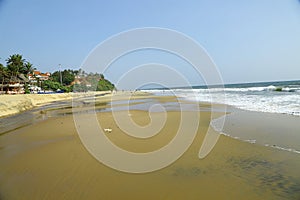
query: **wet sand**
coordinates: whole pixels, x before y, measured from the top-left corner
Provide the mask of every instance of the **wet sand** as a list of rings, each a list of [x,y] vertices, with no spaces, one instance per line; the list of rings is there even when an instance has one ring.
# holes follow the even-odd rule
[[[298,116],[284,114],[274,113],[265,113],[235,109],[237,110],[232,113],[226,116],[226,121],[223,127],[222,132],[232,137],[237,138],[244,141],[254,142],[261,145],[266,146],[271,146],[271,147],[294,152],[300,154],[300,117]],[[218,126],[218,120],[215,120],[214,123],[217,128]]]
[[[294,153],[248,143],[237,140],[221,135],[216,145],[210,154],[202,160],[198,158],[199,149],[209,125],[211,113],[206,110],[200,111],[201,119],[197,135],[191,146],[181,158],[166,168],[153,172],[141,174],[131,174],[114,170],[97,161],[84,147],[77,134],[72,115],[50,117],[45,120],[10,132],[0,136],[0,200],[11,199],[300,199],[300,155]],[[101,126],[113,129],[107,136],[113,143],[124,149],[135,152],[145,152],[157,149],[167,144],[174,136],[180,120],[180,112],[168,110],[167,114],[168,118],[164,127],[159,134],[146,140],[129,137],[117,126],[109,109],[109,105],[104,104],[99,106],[108,112],[97,112],[98,121]],[[130,113],[133,119],[137,124],[144,125],[148,124],[150,119],[148,113],[142,110],[131,110]],[[161,101],[169,102],[174,101],[174,98],[161,97]],[[163,114],[156,111],[155,115]],[[119,114],[125,114],[120,109]],[[202,106],[208,108],[207,104]],[[83,114],[88,116],[89,112]]]

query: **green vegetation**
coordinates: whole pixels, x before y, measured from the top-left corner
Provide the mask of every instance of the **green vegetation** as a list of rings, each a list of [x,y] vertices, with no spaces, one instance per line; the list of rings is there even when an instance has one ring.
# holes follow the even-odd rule
[[[4,79],[7,78],[10,80],[17,79],[18,79],[18,75],[23,74],[27,78],[29,73],[32,73],[35,69],[31,63],[27,61],[19,54],[13,54],[15,55],[11,55],[6,61],[6,66],[5,66],[2,64],[0,64],[0,78]]]
[[[6,66],[0,63],[0,77],[1,93],[15,92],[19,91],[22,87],[21,85],[23,85],[23,90],[24,88],[23,92],[27,93],[31,92],[29,91],[28,82],[28,74],[33,72],[34,68],[32,64],[24,59],[22,55],[18,54],[16,54],[9,56],[9,57],[6,61]],[[14,91],[10,90],[10,88],[9,84],[15,84],[19,85],[12,88]]]
[[[44,82],[43,80],[42,89],[45,90],[59,91],[66,92],[71,92],[72,90],[72,86],[66,86],[62,85],[58,82],[57,82],[50,80],[45,80]]]
[[[78,70],[73,70],[67,69],[69,70],[57,71],[53,72],[48,80],[43,81],[42,88],[44,90],[61,91],[65,92],[69,92],[73,91],[73,83],[75,79],[75,76],[78,72]]]
[[[75,75],[78,74],[78,70],[73,70],[67,69],[69,70],[64,70],[60,72],[61,71],[55,71],[55,72],[51,74],[51,79],[56,82],[58,82],[62,81],[62,84],[66,86],[71,85],[71,84],[75,79]],[[60,75],[61,73],[62,80],[60,80]]]
[[[111,82],[106,79],[105,79],[103,74],[95,73],[87,73],[84,71],[80,69],[79,71],[78,69],[77,77],[78,77],[77,81],[74,85],[74,86],[73,90],[77,92],[96,91],[103,91],[114,90],[115,88],[115,87]]]
[[[99,91],[106,91],[115,89],[115,87],[111,82],[106,79],[105,79],[103,74],[95,73],[89,72],[91,73],[87,73],[81,69],[77,70],[76,70],[67,69],[60,72],[61,71],[56,71],[50,76],[50,80],[44,82],[44,86],[43,87],[45,90],[50,89],[54,91],[61,90],[67,92],[73,91],[76,92]]]
[[[10,55],[6,62],[6,66],[0,63],[0,83],[2,87],[2,92],[4,86],[10,83],[22,83],[24,88],[25,93],[30,93],[30,86],[34,85],[40,88],[45,91],[54,91],[71,92],[74,90],[75,92],[98,91],[103,91],[112,90],[116,88],[111,82],[104,78],[104,74],[94,73],[87,73],[81,69],[77,70],[66,69],[62,71],[56,71],[51,74],[49,78],[42,78],[33,73],[35,69],[32,64],[24,59],[22,55],[18,54]],[[29,77],[30,73],[34,81],[29,81]]]
[[[110,90],[111,91],[115,89],[115,87],[112,83],[107,80],[103,78],[104,79],[100,79],[98,83],[97,88],[96,90],[99,91],[106,91]]]

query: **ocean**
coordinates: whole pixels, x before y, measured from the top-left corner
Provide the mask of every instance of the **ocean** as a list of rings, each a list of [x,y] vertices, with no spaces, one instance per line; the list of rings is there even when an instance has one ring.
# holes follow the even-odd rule
[[[165,89],[167,88],[159,89],[150,89],[145,91],[151,92],[157,95],[173,95],[174,93],[183,99],[193,101],[217,103],[233,106],[240,109],[254,111],[272,113],[280,113],[300,116],[300,80],[296,81],[288,81],[266,82],[251,83],[231,84],[225,84],[224,87],[213,86],[208,89],[207,86],[194,86],[191,88],[179,88]]]
[[[215,86],[209,88],[205,86],[194,86],[191,88],[153,89],[144,91],[150,92],[156,95],[175,95],[181,99],[196,102],[205,102],[230,105],[229,114],[211,121],[211,126],[219,133],[236,139],[265,146],[300,154],[300,81],[280,81],[276,82],[264,82],[254,83],[228,84],[223,87]]]

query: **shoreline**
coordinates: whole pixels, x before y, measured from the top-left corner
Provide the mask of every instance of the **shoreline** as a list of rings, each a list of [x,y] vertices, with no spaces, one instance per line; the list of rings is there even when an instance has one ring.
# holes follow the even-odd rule
[[[72,102],[68,103],[68,100],[71,100],[79,98],[79,101],[89,104],[91,100],[89,97],[95,97],[95,102],[101,102],[103,103],[111,101],[112,105],[101,106],[106,112],[110,112],[112,107],[116,110],[124,110],[129,96],[133,101],[140,101],[140,103],[130,103],[130,109],[141,109],[139,104],[150,99],[160,99],[161,103],[173,101],[177,96],[161,96],[141,91],[121,91],[113,93],[109,91],[98,91],[100,92],[77,93],[38,94],[0,95],[0,118],[8,119],[2,122],[4,126],[9,120],[13,120],[15,116],[26,112],[27,111],[37,111],[42,113],[42,115],[49,110],[59,110],[60,108],[64,109],[65,106],[72,108]],[[258,123],[266,117],[266,119],[271,130],[276,132],[277,138],[280,136],[279,131],[275,131],[288,122],[288,118],[298,119],[298,116],[286,114],[258,112],[240,109],[230,105],[214,104],[214,111],[208,102],[198,102],[200,110],[205,111],[211,110],[213,113],[220,112],[226,107],[226,112],[225,116],[215,117],[212,121],[211,127],[220,134],[240,141],[263,146],[280,150],[299,154],[299,144],[296,148],[293,146],[282,145],[282,141],[277,144],[275,140],[266,141],[261,141],[257,138],[257,134],[251,134],[244,136],[239,134],[240,131],[234,124],[242,119],[243,123],[243,126],[248,126],[243,122],[248,121],[253,121],[254,118],[256,123]],[[5,131],[0,131],[0,135],[15,129],[32,124],[32,121],[25,124],[17,125],[10,129],[0,125],[0,129],[5,129]],[[63,102],[67,105],[58,105],[58,107],[48,107],[52,102]],[[295,121],[294,123],[288,123],[289,128],[294,130],[293,136],[296,136],[296,134]],[[223,130],[220,130],[218,122],[225,117]],[[280,120],[275,125],[275,127],[273,127],[270,118]],[[260,126],[260,131],[264,132],[268,128],[266,124],[263,128]],[[180,97],[179,100],[188,104],[191,102],[196,103],[188,100],[180,100]],[[293,140],[290,139],[286,142],[299,141],[300,137]],[[3,99],[6,104],[5,109],[3,109]],[[123,102],[126,104],[115,103],[117,102]],[[179,109],[173,107],[174,111]],[[71,108],[69,112],[74,112]],[[186,107],[184,110],[191,109]],[[253,133],[258,131],[252,130]]]
[[[220,131],[220,126],[219,119],[214,119],[212,122],[212,127],[221,134],[238,140],[250,143],[273,148],[294,153],[300,154],[300,146],[298,142],[296,142],[300,140],[299,129],[299,124],[300,120],[299,116],[295,115],[286,114],[278,113],[270,113],[237,109],[233,109],[230,113],[226,115],[225,123]],[[247,129],[247,134],[243,134],[243,130]]]
[[[110,112],[112,107],[116,110],[120,111],[125,108],[128,97],[133,98],[134,101],[140,101],[140,103],[131,103],[130,109],[142,109],[139,105],[142,102],[151,99],[160,99],[161,103],[173,101],[177,96],[161,96],[141,91],[120,91],[113,93],[109,91],[98,91],[100,92],[76,93],[39,94],[0,95],[0,119],[7,118],[2,123],[4,126],[9,120],[13,120],[16,115],[21,114],[27,111],[37,111],[42,113],[42,115],[50,109],[55,111],[65,107],[63,106],[72,107],[72,102],[68,103],[68,100],[79,98],[79,102],[84,97],[82,101],[88,104],[91,103],[89,97],[95,97],[95,101],[103,102],[103,103],[111,101],[112,105],[110,106],[101,106],[102,108],[108,110],[104,112]],[[265,116],[268,121],[268,124],[272,131],[276,132],[277,138],[281,135],[276,130],[288,122],[288,118],[298,119],[298,116],[286,114],[258,112],[240,109],[230,105],[214,104],[215,111],[213,110],[209,102],[198,102],[201,111],[210,110],[214,112],[221,112],[226,106],[226,115],[222,116],[212,119],[211,127],[221,135],[232,138],[236,140],[253,144],[256,144],[270,148],[300,154],[299,145],[296,148],[293,146],[282,145],[282,140],[277,144],[275,140],[265,141],[261,141],[257,138],[257,134],[251,134],[244,136],[239,134],[240,131],[234,124],[242,119],[244,128],[247,125],[243,122],[248,121],[253,121],[255,118],[255,123],[259,123],[259,119],[263,121]],[[0,131],[0,135],[15,129],[32,124],[30,120],[25,124],[16,125],[11,128],[7,128],[0,125],[0,128],[6,131]],[[50,108],[45,106],[54,102],[64,102],[68,104]],[[223,130],[220,130],[218,123],[219,119],[225,117]],[[294,130],[293,136],[297,136],[296,132],[295,123],[288,123],[289,128]],[[279,120],[273,128],[272,120],[269,120],[270,118]],[[262,129],[260,124],[260,131],[263,132],[268,128],[266,124]],[[299,141],[300,137],[293,140],[285,140],[288,142],[294,141]],[[179,100],[182,102],[194,102],[187,100]],[[118,102],[124,102],[125,104],[115,103]],[[43,110],[38,110],[34,108],[40,108]],[[74,112],[71,108],[69,112]],[[174,111],[179,109],[173,108]],[[253,133],[258,131],[252,130]],[[3,103],[5,107],[3,110]]]

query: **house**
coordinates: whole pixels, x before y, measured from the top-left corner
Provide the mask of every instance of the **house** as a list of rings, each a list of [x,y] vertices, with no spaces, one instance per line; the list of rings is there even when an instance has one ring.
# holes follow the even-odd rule
[[[72,85],[77,84],[81,84],[83,80],[79,75],[77,75],[74,77],[74,81],[70,84]]]
[[[28,75],[30,85],[29,90],[30,88],[31,93],[37,93],[41,91],[42,90],[41,87],[41,82],[47,80],[49,80],[51,74],[50,72],[42,73],[39,71],[35,70],[34,72],[33,70],[33,73]]]
[[[24,94],[25,92],[25,84],[29,82],[28,78],[25,77],[24,74],[18,74],[20,75],[9,77],[1,77],[0,90],[0,94]]]
[[[40,81],[49,80],[49,78],[51,74],[50,72],[42,73],[39,71],[35,70],[34,72],[33,70],[33,73],[28,75],[30,83],[31,82],[37,82],[37,80],[42,80]]]
[[[24,74],[20,74],[13,76],[9,76],[2,74],[0,74],[0,94],[24,94],[25,92],[25,87],[27,83],[28,89],[29,91],[33,93],[37,93],[37,92],[41,91],[41,84],[40,86],[41,81],[49,80],[51,74],[49,72],[43,73],[39,71],[33,71],[33,73],[32,74],[28,74],[28,79]]]

